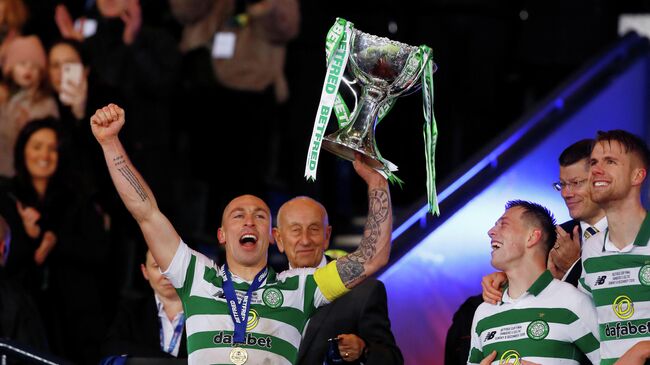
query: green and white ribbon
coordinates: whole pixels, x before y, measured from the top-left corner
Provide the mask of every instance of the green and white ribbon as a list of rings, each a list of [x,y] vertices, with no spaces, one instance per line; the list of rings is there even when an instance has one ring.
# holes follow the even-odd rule
[[[427,197],[429,212],[440,216],[435,183],[436,174],[435,171],[435,151],[438,135],[437,126],[434,114],[433,105],[434,96],[433,79],[433,61],[432,50],[426,46],[419,46],[424,56],[421,60],[423,64],[424,68],[422,75],[423,109],[425,121],[423,129],[427,179]]]
[[[327,35],[326,41],[327,73],[323,87],[310,142],[305,169],[305,178],[308,180],[315,180],[322,140],[325,134],[331,113],[338,95],[338,91],[349,56],[350,46],[350,42],[353,24],[341,18],[337,18],[336,22],[330,29]]]

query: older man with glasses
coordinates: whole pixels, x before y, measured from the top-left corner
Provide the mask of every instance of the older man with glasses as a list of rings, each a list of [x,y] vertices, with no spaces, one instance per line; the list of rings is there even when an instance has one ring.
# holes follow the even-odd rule
[[[584,139],[573,144],[565,149],[559,157],[560,171],[560,181],[553,184],[554,188],[561,193],[569,212],[571,220],[560,225],[557,229],[557,241],[549,256],[548,267],[556,278],[563,280],[576,286],[582,270],[580,258],[582,243],[595,234],[608,228],[604,210],[590,198],[589,175],[590,167],[589,160],[593,143],[593,139]]]

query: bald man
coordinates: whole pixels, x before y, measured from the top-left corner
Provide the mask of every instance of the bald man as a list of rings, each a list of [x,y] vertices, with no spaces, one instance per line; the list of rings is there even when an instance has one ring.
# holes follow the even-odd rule
[[[218,230],[218,242],[225,246],[226,262],[220,267],[200,253],[191,249],[183,242],[171,223],[159,209],[152,192],[129,159],[118,135],[125,122],[125,111],[114,103],[96,111],[91,120],[92,132],[102,148],[113,182],[122,200],[140,227],[148,247],[161,270],[173,284],[182,300],[185,313],[189,364],[294,364],[305,325],[316,309],[339,298],[387,263],[390,252],[392,224],[392,208],[386,179],[358,158],[353,163],[356,172],[368,184],[369,211],[364,235],[356,251],[321,268],[297,269],[277,274],[267,265],[268,247],[272,242],[270,210],[264,201],[252,195],[239,196],[229,203],[223,213],[221,226]],[[235,179],[257,178],[254,171],[244,176],[223,176]],[[244,144],[240,148],[252,148]]]
[[[386,291],[383,283],[373,278],[369,278],[365,282],[331,304],[317,310],[310,320],[298,353],[298,364],[322,364],[326,357],[329,345],[328,339],[337,338],[336,345],[344,362],[351,364],[403,364],[403,358],[391,331],[387,310],[387,302]],[[329,247],[332,228],[329,224],[327,212],[323,205],[311,198],[302,196],[290,200],[279,208],[277,227],[272,230],[279,250],[286,254],[291,269],[323,267],[328,263],[323,252]]]

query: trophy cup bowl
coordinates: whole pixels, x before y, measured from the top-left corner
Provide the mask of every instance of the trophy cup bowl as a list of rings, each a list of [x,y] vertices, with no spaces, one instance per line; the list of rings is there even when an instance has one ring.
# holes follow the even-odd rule
[[[323,138],[322,147],[332,153],[347,160],[354,161],[356,152],[362,155],[365,163],[378,170],[385,170],[395,165],[381,158],[376,148],[375,135],[375,129],[378,119],[378,114],[382,107],[408,92],[414,92],[420,89],[420,77],[423,71],[425,62],[419,63],[411,57],[419,48],[385,38],[372,35],[353,29],[351,37],[351,51],[348,63],[348,69],[350,73],[361,85],[361,95],[355,108],[351,115],[349,124],[335,132]]]

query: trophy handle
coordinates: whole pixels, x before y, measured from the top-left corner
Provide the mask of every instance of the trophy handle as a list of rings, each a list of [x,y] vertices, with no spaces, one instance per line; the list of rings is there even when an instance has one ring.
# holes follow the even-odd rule
[[[369,166],[378,170],[384,170],[386,167],[377,152],[375,146],[375,127],[380,106],[387,101],[385,92],[378,88],[367,86],[363,88],[359,103],[356,107],[350,118],[351,122],[345,127],[323,138],[323,148],[347,160],[353,161],[355,157],[355,152],[364,156],[364,160]]]

